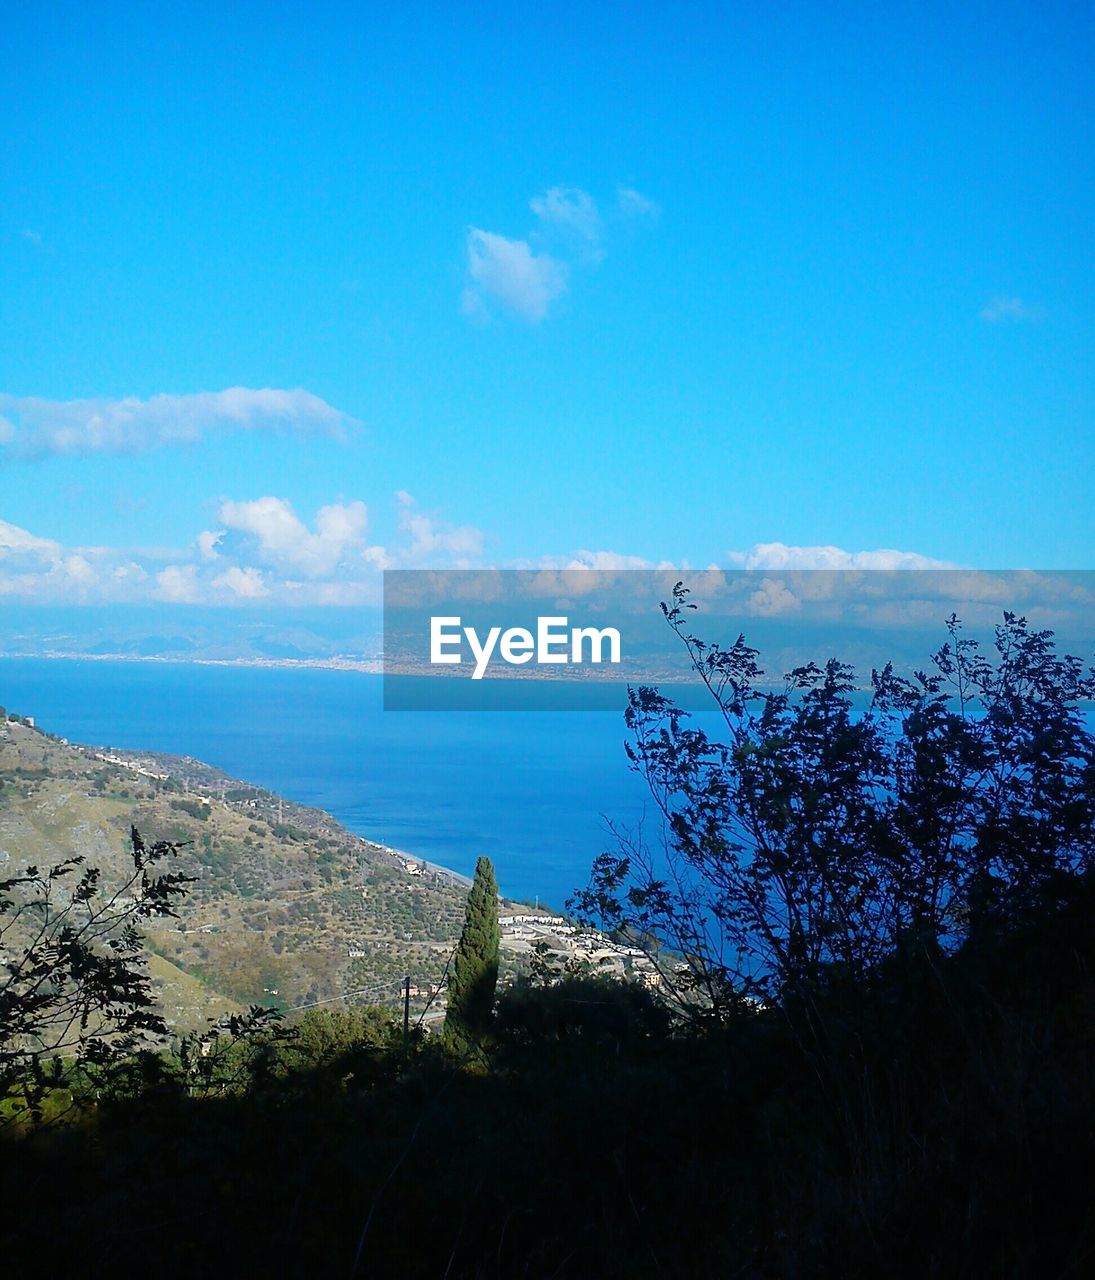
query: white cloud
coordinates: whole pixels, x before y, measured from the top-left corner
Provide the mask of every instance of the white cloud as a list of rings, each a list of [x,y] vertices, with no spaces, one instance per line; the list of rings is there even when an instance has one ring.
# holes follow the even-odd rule
[[[798,609],[800,605],[799,599],[790,591],[785,583],[765,577],[761,582],[759,588],[752,592],[748,600],[748,611],[755,616],[772,617]]]
[[[229,531],[236,531],[255,542],[259,556],[265,563],[312,578],[328,577],[349,557],[364,550],[367,510],[363,502],[327,505],[317,512],[314,533],[301,521],[287,500],[267,495],[257,500],[240,502],[225,500],[219,509],[218,520]],[[200,535],[199,543],[218,540],[210,530],[208,535]]]
[[[134,561],[130,560],[119,564],[111,571],[110,576],[114,584],[120,585],[131,584],[137,584],[145,582],[149,576],[146,570]]]
[[[556,186],[531,200],[530,207],[544,228],[559,233],[574,246],[582,256],[598,260],[604,255],[601,243],[603,230],[601,217],[595,199],[580,188]]]
[[[659,568],[656,563],[642,557],[609,551],[579,550],[567,559],[560,567],[566,570],[580,570],[611,571],[641,569],[648,570]]]
[[[388,547],[366,541],[367,510],[361,502],[335,502],[319,509],[310,527],[284,498],[222,501],[217,526],[193,537],[183,548],[120,548],[68,545],[0,520],[0,598],[5,602],[130,604],[156,601],[179,605],[308,607],[378,605],[382,568],[434,569],[440,593],[451,580],[443,569],[483,567],[484,533],[474,526],[455,524],[419,508],[411,494],[402,490],[395,494],[397,528]],[[651,577],[626,571],[642,569],[662,575],[661,598],[666,599],[677,577],[686,577],[696,600],[717,611],[768,617],[799,610],[893,626],[930,623],[956,609],[967,621],[993,622],[1003,607],[1021,608],[1035,623],[1055,627],[1057,618],[1091,610],[1095,595],[1090,578],[1025,573],[977,574],[913,552],[893,550],[847,551],[838,547],[767,543],[724,557],[724,565],[760,571],[751,577],[722,570],[692,571],[687,564],[660,562],[612,550],[585,550],[505,565],[530,571],[534,589],[544,595],[577,601],[601,590],[604,575],[619,571],[614,588],[627,606],[644,611],[650,606]],[[953,568],[947,573],[872,574],[868,570]],[[808,572],[816,569],[845,570],[844,574]]]
[[[568,270],[564,263],[546,253],[535,253],[527,241],[510,239],[472,226],[467,236],[467,269],[471,285],[464,293],[464,310],[469,313],[483,312],[484,297],[489,297],[534,323],[546,317],[551,304],[567,290]]]
[[[172,603],[197,603],[199,599],[199,587],[196,567],[192,565],[170,565],[155,575],[155,587],[154,594],[158,599]]]
[[[435,567],[447,561],[452,568],[475,567],[480,561],[483,550],[484,536],[482,531],[470,525],[454,526],[418,510],[414,498],[403,489],[396,494],[399,510],[400,528],[411,535],[411,544],[397,553],[392,563],[404,566],[423,565]]]
[[[1045,314],[1042,306],[1026,304],[1021,298],[998,295],[991,298],[980,312],[981,318],[989,323],[1035,321],[1043,319]]]
[[[607,223],[594,196],[578,187],[555,185],[530,200],[529,206],[537,221],[524,239],[511,238],[473,226],[469,229],[466,244],[467,281],[462,296],[462,309],[469,318],[484,320],[490,316],[488,304],[494,303],[535,323],[545,319],[555,301],[568,291],[571,275],[576,268],[595,266],[606,256],[606,233],[626,221],[657,216],[658,205],[633,188],[619,188]]]
[[[36,560],[52,563],[57,561],[61,552],[60,544],[48,539],[37,537],[26,530],[4,521],[0,520],[0,561],[15,557],[28,555]]]
[[[100,573],[93,561],[101,559],[107,553],[101,548],[66,549],[58,542],[36,536],[16,525],[0,520],[0,596],[21,596],[38,593],[44,598],[69,602],[83,601],[96,592],[100,584]]]
[[[218,392],[204,392],[188,395],[157,395],[145,400],[136,398],[59,401],[0,394],[0,459],[103,453],[138,453],[153,449],[197,442],[211,434],[233,430],[284,430],[341,437],[355,421],[308,391],[236,387]]]
[[[591,571],[608,572],[634,570],[661,571],[668,570],[689,570],[690,566],[687,561],[654,561],[645,557],[608,550],[579,549],[569,553],[560,555],[551,554],[535,558],[519,558],[506,563],[505,568],[529,571],[560,572],[584,572]]]
[[[617,191],[617,206],[621,214],[626,217],[657,217],[661,211],[658,204],[633,188],[619,187]]]
[[[727,558],[730,567],[757,570],[813,570],[817,569],[838,570],[877,570],[954,568],[952,564],[911,552],[888,549],[869,550],[850,552],[833,545],[791,546],[778,542],[755,545],[751,550],[730,552]]]
[[[73,553],[64,557],[62,564],[65,575],[73,585],[84,588],[92,587],[97,583],[98,575],[90,562],[84,555]]]
[[[242,568],[238,566],[232,566],[223,573],[212,579],[211,586],[215,589],[230,591],[239,599],[258,599],[269,595],[270,591],[266,584],[260,571],[253,567]]]
[[[418,509],[412,496],[402,489],[396,495],[396,531],[390,548],[367,542],[367,509],[363,501],[337,502],[319,508],[310,527],[286,499],[270,496],[249,500],[222,499],[217,512],[218,527],[201,531],[184,548],[136,548],[68,546],[0,519],[0,597],[39,603],[143,603],[158,601],[182,605],[221,605],[258,602],[313,606],[379,603],[380,571],[394,567],[443,569],[477,567],[482,563],[484,532],[472,526],[455,524]]]
[[[228,530],[217,530],[203,531],[198,535],[197,544],[201,560],[205,562],[211,562],[217,559],[219,554],[217,548],[219,543]]]

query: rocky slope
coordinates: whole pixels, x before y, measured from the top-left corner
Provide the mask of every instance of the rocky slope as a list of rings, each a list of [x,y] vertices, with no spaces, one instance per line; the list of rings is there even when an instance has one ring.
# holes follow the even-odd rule
[[[43,867],[78,854],[102,869],[108,883],[125,869],[131,825],[147,839],[185,841],[177,869],[197,877],[175,920],[145,930],[157,957],[152,971],[170,1021],[179,1027],[195,1025],[235,1004],[272,1003],[286,1008],[356,992],[358,999],[395,1005],[405,974],[423,994],[438,982],[461,925],[466,884],[454,874],[431,868],[351,834],[326,813],[296,805],[193,760],[77,746],[42,732],[28,722],[0,718],[0,879],[31,862]]]

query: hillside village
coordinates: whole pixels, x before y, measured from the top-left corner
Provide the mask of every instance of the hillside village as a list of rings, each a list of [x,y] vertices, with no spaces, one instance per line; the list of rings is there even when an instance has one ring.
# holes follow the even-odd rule
[[[301,806],[193,758],[74,744],[39,729],[30,717],[0,717],[0,872],[81,855],[109,876],[121,868],[129,827],[135,824],[146,838],[182,841],[178,868],[195,878],[177,919],[148,927],[155,982],[171,1024],[185,1030],[227,1010],[261,1002],[287,1009],[334,1001],[399,1006],[409,976],[412,1009],[427,1027],[445,1015],[445,969],[460,930],[468,878],[353,834],[324,811]],[[616,976],[632,975],[655,989],[660,977],[644,953],[552,914],[499,898],[503,985],[524,973],[596,972]]]

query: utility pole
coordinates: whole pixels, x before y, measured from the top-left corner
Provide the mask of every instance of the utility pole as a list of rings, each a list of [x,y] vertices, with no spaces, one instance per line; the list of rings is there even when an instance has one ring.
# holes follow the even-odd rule
[[[405,1062],[409,1052],[409,1033],[410,991],[411,981],[408,974],[404,980],[404,999],[403,1022],[403,1056]]]

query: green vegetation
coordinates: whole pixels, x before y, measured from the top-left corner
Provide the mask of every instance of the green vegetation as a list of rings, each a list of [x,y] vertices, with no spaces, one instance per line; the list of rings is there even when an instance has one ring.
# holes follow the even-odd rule
[[[187,814],[191,817],[203,822],[208,820],[210,810],[208,801],[185,799],[177,800],[170,800],[170,808]]]
[[[317,1276],[655,1278],[1067,1276],[1085,1274],[1095,1247],[1092,1217],[1095,1085],[1095,738],[1084,720],[1095,679],[1020,619],[1005,617],[991,662],[953,626],[930,669],[908,682],[881,671],[868,709],[854,710],[851,672],[837,663],[792,672],[784,691],[765,691],[753,650],[707,648],[683,630],[684,593],[667,610],[720,703],[728,741],[712,740],[655,690],[635,689],[628,714],[631,756],[664,815],[665,844],[652,849],[624,832],[619,850],[599,860],[575,906],[656,953],[657,985],[539,967],[493,993],[497,892],[484,859],[466,905],[462,963],[451,994],[462,1035],[429,1036],[412,1023],[407,1045],[390,1011],[317,1005],[282,1017],[257,1007],[98,1064],[66,1057],[42,1092],[37,1121],[8,1125],[0,1140],[0,1198],[14,1210],[0,1217],[0,1248],[13,1274],[106,1274],[147,1255],[163,1277],[224,1273]],[[365,885],[370,896],[390,883],[378,866]],[[9,1077],[8,1110],[26,1082]],[[266,931],[291,929],[289,908]]]
[[[128,875],[117,887],[106,889],[99,869],[87,866],[83,857],[73,857],[44,871],[32,865],[0,883],[0,953],[7,957],[0,992],[0,1095],[10,1116],[26,1110],[31,1118],[41,1118],[44,1099],[52,1091],[58,1071],[68,1059],[84,1070],[102,1069],[155,1044],[168,1030],[156,1005],[145,963],[144,941],[135,927],[140,920],[175,915],[174,904],[191,878],[177,872],[159,870],[160,864],[178,855],[178,846],[163,842],[147,845],[134,827],[130,834],[131,864]]]
[[[149,753],[99,752],[54,741],[37,729],[10,720],[0,741],[0,847],[11,855],[1,874],[9,875],[28,865],[49,866],[76,854],[98,867],[108,888],[120,884],[127,870],[122,850],[131,825],[149,840],[178,843],[177,869],[195,879],[192,891],[178,904],[179,918],[146,922],[149,945],[171,963],[235,1004],[274,1003],[288,1007],[366,987],[397,1008],[404,975],[424,989],[437,983],[459,932],[465,894],[457,881],[433,874],[410,877],[390,853],[352,835],[326,814],[303,808],[255,787],[245,787],[197,761]],[[203,1001],[186,997],[175,1007],[173,982],[164,994],[164,1016],[172,1028],[190,1028]]]
[[[493,867],[488,857],[478,857],[472,886],[468,896],[464,925],[453,958],[444,1034],[452,1045],[465,1047],[477,1044],[488,1030],[492,1015],[499,965],[498,887]]]
[[[1008,928],[1057,897],[1093,866],[1092,736],[1082,708],[1095,694],[1095,680],[1076,658],[1056,655],[1051,633],[1034,631],[1011,613],[997,629],[993,663],[952,617],[947,641],[915,678],[901,678],[889,667],[875,674],[867,710],[855,711],[855,672],[836,660],[795,669],[777,693],[762,688],[758,654],[740,638],[729,650],[706,644],[686,631],[687,590],[679,583],[667,616],[709,688],[727,732],[721,742],[690,726],[688,716],[655,689],[633,689],[628,705],[629,755],[665,820],[666,842],[660,856],[630,836],[596,863],[591,885],[576,901],[583,916],[632,937],[659,936],[675,947],[683,963],[662,967],[663,981],[683,1014],[700,1022],[721,1017],[745,998],[797,1010],[808,1036],[814,1004],[824,992],[869,990],[880,975],[907,964],[933,967],[966,944]]]

